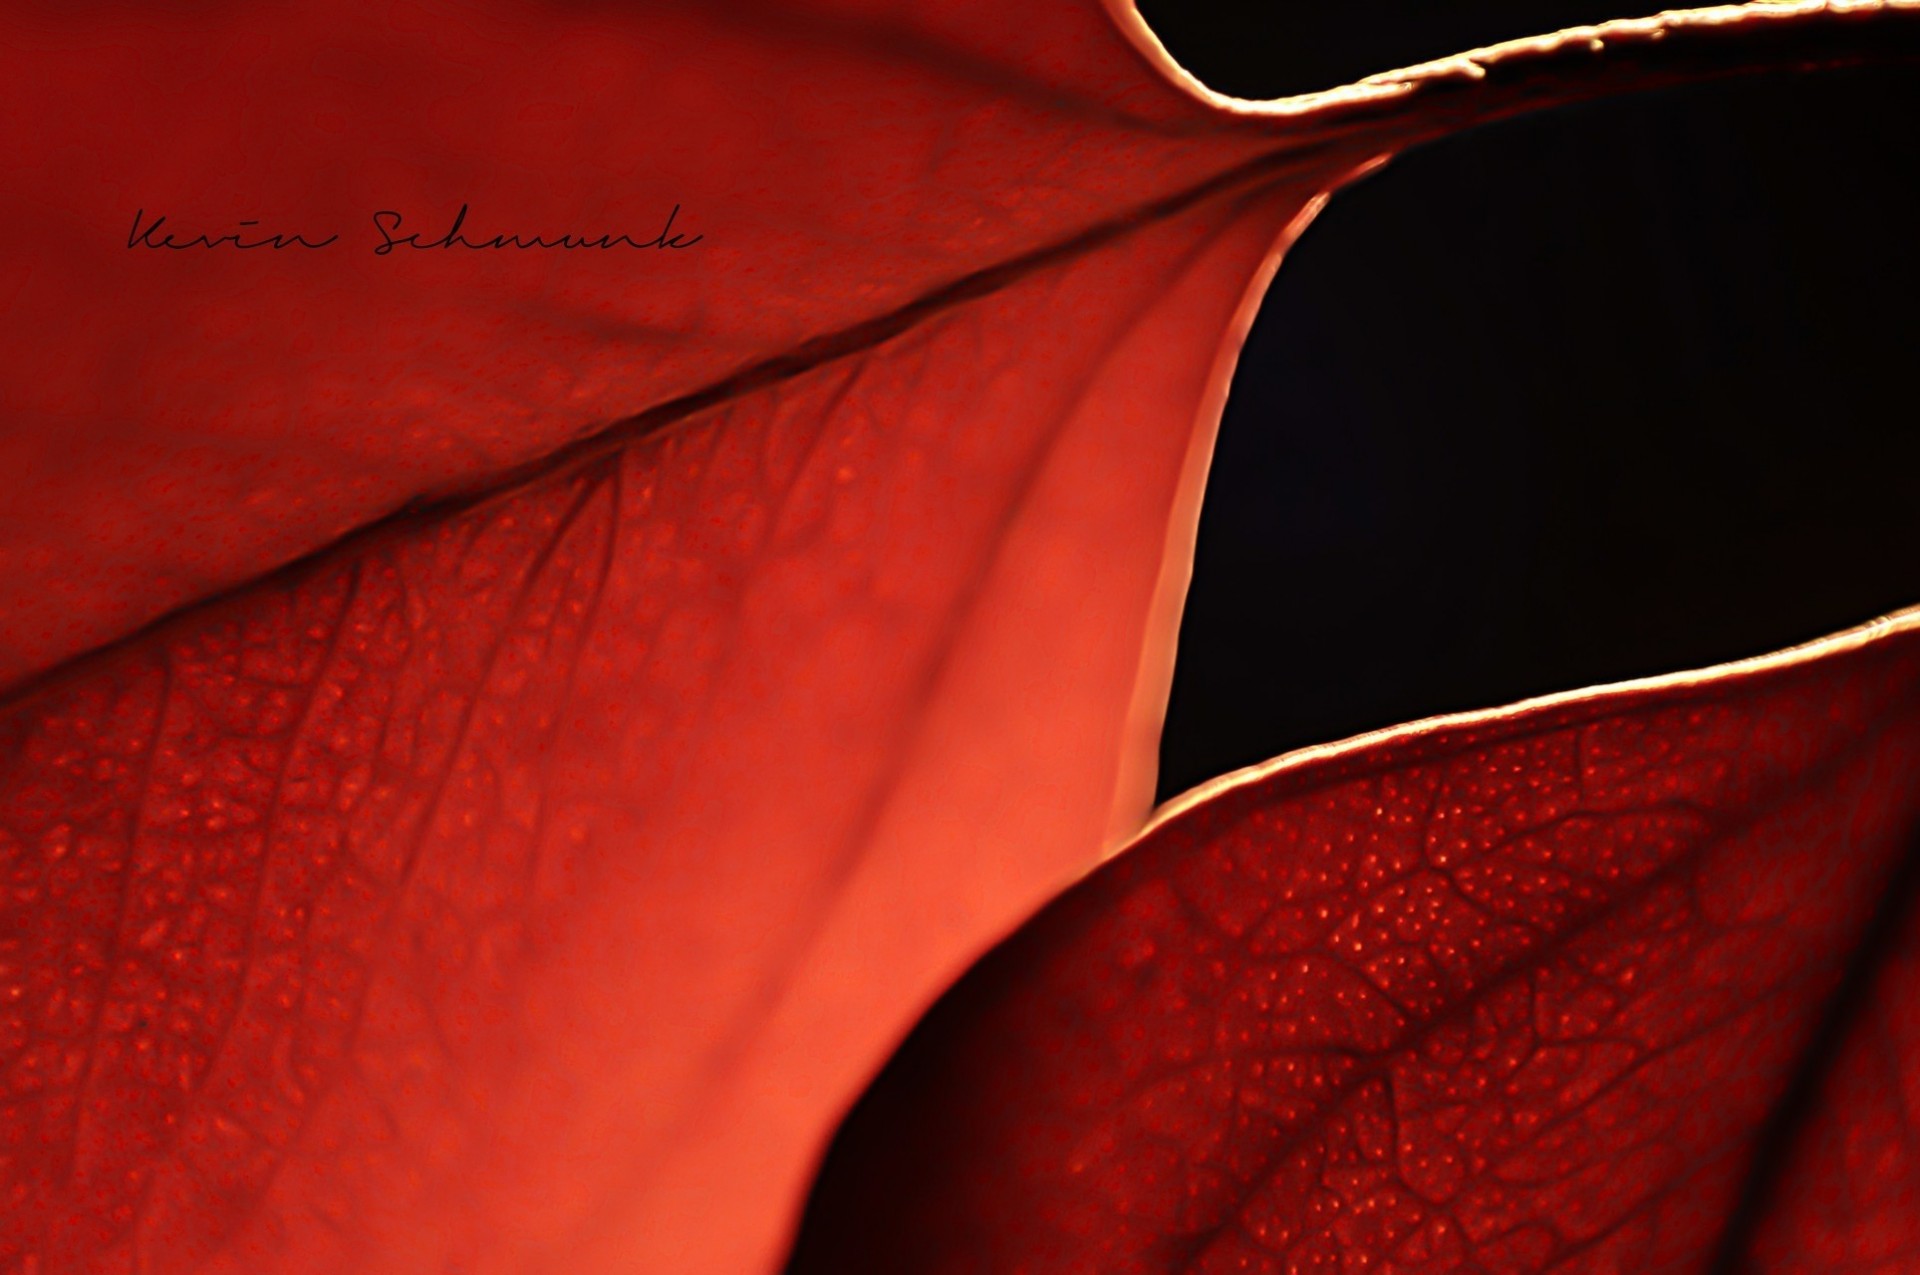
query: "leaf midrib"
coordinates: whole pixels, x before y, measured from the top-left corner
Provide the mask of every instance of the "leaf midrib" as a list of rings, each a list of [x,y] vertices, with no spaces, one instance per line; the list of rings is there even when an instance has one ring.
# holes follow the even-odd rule
[[[1077,260],[1115,239],[1162,222],[1208,199],[1290,177],[1324,175],[1326,187],[1337,184],[1343,147],[1334,139],[1281,145],[1162,198],[1095,223],[1045,245],[947,282],[888,312],[811,339],[779,354],[759,359],[698,389],[613,421],[530,460],[494,472],[450,492],[410,500],[279,565],[172,608],[118,636],[67,657],[0,690],[1,711],[78,674],[117,649],[137,643],[157,631],[272,581],[294,579],[337,551],[400,528],[439,520],[507,499],[541,482],[560,478],[643,441],[649,441],[711,409],[873,349],[958,308],[1007,289],[1040,272]],[[1322,192],[1318,183],[1303,198]]]

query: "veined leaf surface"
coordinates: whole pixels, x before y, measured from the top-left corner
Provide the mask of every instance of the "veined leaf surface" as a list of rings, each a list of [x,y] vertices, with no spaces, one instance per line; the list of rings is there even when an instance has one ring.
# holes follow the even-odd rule
[[[1716,670],[1414,725],[1299,753],[1202,788],[984,960],[927,1017],[853,1112],[827,1158],[790,1271],[1259,1272],[1358,1270],[1477,1272],[1905,1271],[1920,1254],[1920,1161],[1914,1150],[1920,1052],[1913,1006],[1920,981],[1920,615],[1913,612],[1804,649]]]
[[[1257,282],[1328,190],[1403,144],[1538,103],[1746,66],[1857,60],[1904,36],[1906,6],[1767,6],[1542,40],[1265,108],[1222,101],[1180,77],[1133,19],[1090,6],[684,5],[611,11],[510,3],[141,13],[18,5],[7,16],[9,112],[36,123],[4,151],[11,339],[0,368],[9,406],[0,667],[14,682],[0,725],[3,1262],[23,1271],[755,1270],[772,1264],[830,1124],[912,1017],[976,952],[1139,826],[1211,427]],[[466,202],[473,234],[650,229],[673,204],[696,245],[586,271],[534,252],[375,255],[353,226],[386,208],[438,227]],[[344,235],[327,250],[152,249],[126,243],[133,207],[212,236],[260,213],[263,230]]]

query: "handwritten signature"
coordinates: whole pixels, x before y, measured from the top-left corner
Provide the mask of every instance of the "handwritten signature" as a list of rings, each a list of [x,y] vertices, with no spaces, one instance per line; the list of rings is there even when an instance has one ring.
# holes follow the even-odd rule
[[[682,208],[674,204],[658,234],[645,240],[626,233],[606,233],[595,236],[568,233],[552,237],[508,233],[474,240],[461,233],[470,212],[469,204],[463,203],[444,234],[424,239],[421,232],[398,233],[405,219],[399,211],[383,210],[371,214],[380,241],[372,247],[375,255],[387,256],[399,247],[420,251],[459,248],[474,250],[531,249],[682,249],[701,242],[705,235],[674,232],[674,224]],[[236,231],[215,236],[204,232],[185,239],[164,228],[168,218],[161,214],[148,222],[144,208],[137,210],[126,247],[171,250],[230,248],[244,250],[324,249],[341,240],[337,233],[315,240],[301,233],[268,233],[251,229],[262,224],[257,220],[241,220]]]

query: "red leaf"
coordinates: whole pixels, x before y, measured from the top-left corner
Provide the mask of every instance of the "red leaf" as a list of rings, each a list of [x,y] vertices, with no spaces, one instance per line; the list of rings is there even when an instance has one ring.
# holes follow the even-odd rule
[[[0,682],[8,682],[325,544],[411,500],[470,490],[626,416],[735,391],[746,370],[821,362],[875,338],[860,325],[919,303],[960,278],[1073,240],[1272,150],[1271,132],[1207,107],[1156,74],[1097,5],[704,4],[566,8],[517,0],[352,1],[271,7],[216,2],[166,14],[57,4],[8,6],[0,111],[27,122],[0,151],[0,270],[9,342],[0,370],[7,500],[0,502]],[[649,241],[677,204],[676,230],[703,238],[686,250],[376,252],[375,211],[395,210],[431,244],[468,204],[467,238],[627,232]],[[342,237],[327,249],[161,251],[127,246],[136,209],[185,242],[238,229]]]
[[[1150,802],[1152,727],[1134,689],[1166,617],[1159,563],[1169,519],[1194,488],[1187,440],[1215,355],[1183,332],[1220,333],[1272,237],[1271,196],[1231,194],[1129,235],[1125,257],[1075,259],[916,326],[909,334],[707,411],[464,512],[394,524],[131,643],[16,702],[8,716],[3,776],[14,959],[23,969],[7,1152],[41,1204],[10,1219],[13,1251],[69,1253],[137,1241],[148,1264],[193,1254],[254,1217],[242,1269],[416,1269],[504,1249],[517,1259],[600,1248],[663,1269],[738,1269],[769,1251],[830,1118],[907,1022],[973,953],[1093,860],[1110,831],[1135,826]],[[1015,361],[983,341],[986,330],[1027,332]],[[1048,328],[1063,306],[1091,317]]]
[[[1563,41],[1257,110],[1232,108],[1180,81],[1136,25],[1078,4],[697,6],[603,13],[500,0],[484,5],[207,6],[166,15],[17,5],[7,16],[5,106],[34,124],[0,156],[9,343],[0,376],[13,417],[0,482],[0,676],[22,678],[0,717],[0,1200],[0,1262],[30,1271],[752,1270],[772,1261],[825,1130],[911,1018],[976,952],[1140,824],[1210,432],[1257,274],[1328,189],[1394,145],[1539,100],[1545,81],[1593,61],[1571,93],[1600,92],[1751,60],[1854,57],[1875,27],[1851,12],[1740,23],[1807,33],[1777,49],[1704,19],[1623,36],[1636,56],[1600,60]],[[441,228],[465,202],[473,235],[653,232],[673,203],[694,248],[626,256],[372,254],[373,210]],[[134,207],[215,236],[257,215],[264,231],[346,235],[333,249],[169,251],[125,246]]]
[[[40,93],[130,81],[121,114],[60,127],[94,128],[140,178],[123,189],[182,211],[205,154],[258,156],[240,176],[273,195],[337,172],[340,188],[299,208],[442,206],[456,194],[529,230],[573,215],[575,168],[612,145],[650,209],[668,195],[700,215],[701,256],[623,272],[549,257],[412,269],[367,254],[334,275],[284,256],[130,262],[75,247],[29,280],[7,382],[44,411],[10,472],[7,590],[73,607],[87,630],[258,567],[444,479],[483,479],[492,494],[389,520],[293,568],[229,594],[16,694],[0,723],[0,849],[7,892],[0,1263],[58,1270],[738,1270],[773,1261],[836,1114],[912,1019],[992,939],[1130,833],[1147,813],[1156,727],[1209,434],[1239,329],[1234,325],[1277,233],[1356,160],[1267,154],[1275,143],[1165,84],[1101,13],[1072,7],[1015,21],[979,10],[858,21],[722,10],[588,23],[522,8],[373,34],[333,17],[258,48],[249,17],[179,18],[123,62],[97,55],[117,28],[98,17],[44,19],[67,58],[21,70]],[[527,43],[554,60],[501,81],[504,101],[537,104],[552,80],[590,111],[560,139],[535,129],[490,142],[485,165],[423,104],[362,170],[301,95],[243,107],[275,66],[389,87],[330,91],[365,145],[399,85],[428,105]],[[677,30],[673,67],[762,65],[774,79],[734,94],[710,73],[634,74],[663,64],[630,48]],[[158,94],[213,74],[163,158],[142,168]],[[77,451],[134,411],[135,473],[102,474]],[[105,233],[125,212],[95,187],[54,191],[74,204],[68,234]],[[492,474],[597,420],[651,409],[524,473]],[[248,459],[217,469],[175,431],[210,428]],[[236,375],[173,334],[238,333]],[[33,606],[13,611],[12,636],[63,650],[72,632],[36,633]],[[154,534],[179,501],[201,511],[205,533]],[[230,497],[296,482],[297,508]]]
[[[791,1270],[973,1272],[1910,1270],[1920,1249],[1920,1022],[1920,611],[1767,660],[1414,725],[1292,755],[1204,789],[989,956],[933,1010],[848,1119],[822,1172]]]

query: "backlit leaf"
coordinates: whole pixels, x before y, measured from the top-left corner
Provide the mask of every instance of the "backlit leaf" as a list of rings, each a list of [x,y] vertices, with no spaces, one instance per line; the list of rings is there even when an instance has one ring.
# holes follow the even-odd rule
[[[1920,613],[1799,650],[1714,671],[1414,725],[1294,755],[1203,789],[984,960],[929,1015],[853,1112],[828,1156],[791,1271],[1089,1272],[1910,1270],[1920,1249],[1920,1172],[1914,1102],[1920,1088]]]
[[[1226,103],[1180,77],[1133,19],[1085,4],[557,6],[489,4],[9,8],[0,95],[25,128],[0,153],[9,340],[0,367],[9,417],[0,536],[0,873],[0,1265],[23,1271],[755,1271],[774,1263],[825,1132],[908,1022],[982,948],[1140,825],[1152,792],[1151,760],[1212,426],[1258,281],[1330,189],[1405,143],[1544,102],[1749,66],[1855,60],[1907,31],[1896,9],[1772,6],[1742,22],[1702,16],[1535,43],[1266,108]],[[670,208],[696,243],[681,249],[371,252],[376,210],[437,230],[467,203],[471,235],[653,232]],[[134,209],[216,236],[240,223],[343,240],[323,250],[129,247]]]

